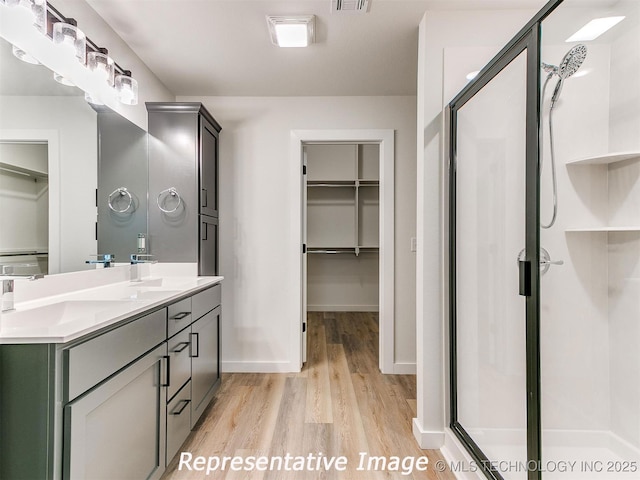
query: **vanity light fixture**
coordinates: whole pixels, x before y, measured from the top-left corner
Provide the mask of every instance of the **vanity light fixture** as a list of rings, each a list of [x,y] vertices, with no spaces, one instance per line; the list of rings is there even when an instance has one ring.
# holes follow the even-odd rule
[[[108,55],[108,50],[105,48],[99,48],[95,51],[90,51],[87,55],[87,65],[90,70],[98,73],[98,75],[104,78],[108,85],[114,86],[115,66],[114,60]]]
[[[469,81],[475,79],[480,72],[481,71],[478,70],[470,72],[466,75],[466,79]]]
[[[619,23],[626,17],[624,16],[614,16],[610,17],[597,18],[590,21],[579,30],[566,40],[567,43],[574,42],[589,41],[594,40]]]
[[[315,15],[302,15],[300,16],[267,16],[266,18],[272,43],[277,46],[282,47],[307,47],[315,41]]]
[[[93,96],[87,92],[85,92],[85,101],[86,101],[91,104],[96,106],[100,106],[104,105],[104,101],[103,103],[99,98]]]
[[[58,72],[53,72],[53,77],[55,81],[63,85],[68,86],[75,86],[75,84],[70,81],[63,76],[57,73]]]
[[[10,7],[22,7],[23,11],[27,12],[34,23],[34,25],[41,33],[46,34],[47,32],[47,4],[46,0],[5,0],[3,3]]]
[[[57,22],[53,24],[53,40],[54,44],[59,45],[73,52],[73,53],[82,65],[86,65],[86,35],[77,27],[77,23],[75,19],[70,18],[63,22]]]
[[[13,47],[12,45],[12,52],[15,57],[27,63],[35,65],[39,65],[40,63],[37,59],[27,53],[23,50],[19,48],[14,45]]]
[[[120,102],[126,105],[138,105],[138,84],[136,80],[131,77],[131,71],[127,70],[115,77],[115,88]]]

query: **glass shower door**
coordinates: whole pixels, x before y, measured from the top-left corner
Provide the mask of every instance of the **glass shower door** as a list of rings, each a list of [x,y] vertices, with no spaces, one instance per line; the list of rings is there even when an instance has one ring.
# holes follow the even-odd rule
[[[452,131],[455,155],[452,173],[451,194],[452,267],[451,271],[452,349],[452,428],[474,454],[478,462],[488,468],[487,475],[497,479],[527,479],[526,299],[519,292],[519,254],[523,260],[526,241],[526,184],[527,48],[509,60],[490,80],[467,99],[452,107],[455,118]]]

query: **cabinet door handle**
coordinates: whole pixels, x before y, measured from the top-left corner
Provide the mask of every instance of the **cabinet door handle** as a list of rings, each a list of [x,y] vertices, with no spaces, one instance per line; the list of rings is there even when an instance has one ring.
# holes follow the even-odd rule
[[[207,233],[208,227],[206,222],[202,222],[202,227],[201,240],[207,241]]]
[[[207,207],[207,190],[206,188],[202,188],[202,207]]]
[[[166,360],[165,377],[165,382],[160,384],[162,385],[160,386],[169,387],[170,385],[170,356],[163,356],[162,358]]]
[[[180,415],[191,401],[192,400],[186,399],[182,399],[178,404],[174,410],[169,413],[172,415]]]
[[[180,342],[171,350],[169,351],[172,353],[179,353],[185,350],[190,344],[190,342]]]
[[[191,353],[190,357],[195,358],[199,357],[199,333],[191,333],[192,338],[195,337],[195,340],[192,339],[191,344],[192,348],[191,349]]]
[[[173,320],[181,320],[183,319],[191,314],[191,312],[181,312],[177,314],[171,317],[169,317]]]

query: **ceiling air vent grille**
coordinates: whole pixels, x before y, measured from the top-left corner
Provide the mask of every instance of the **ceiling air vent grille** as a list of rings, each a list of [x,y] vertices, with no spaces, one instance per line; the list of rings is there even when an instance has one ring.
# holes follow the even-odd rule
[[[331,13],[366,13],[370,11],[371,1],[373,0],[331,0]]]

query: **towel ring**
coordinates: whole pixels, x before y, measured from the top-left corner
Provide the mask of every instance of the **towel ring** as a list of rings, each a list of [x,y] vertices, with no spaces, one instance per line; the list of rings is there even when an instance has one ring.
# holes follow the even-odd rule
[[[157,203],[158,207],[162,212],[167,213],[173,213],[177,211],[181,204],[181,198],[174,186],[164,190],[159,193],[157,199]],[[166,209],[162,207],[160,202],[162,197],[166,192],[169,196],[177,198],[177,203],[174,209]]]
[[[111,193],[108,197],[108,205],[110,209],[114,212],[119,213],[123,213],[130,209],[133,203],[133,199],[131,194],[126,187],[119,187]],[[118,209],[114,207],[112,202],[117,198],[123,197],[121,196],[128,196],[128,203],[124,209]]]

